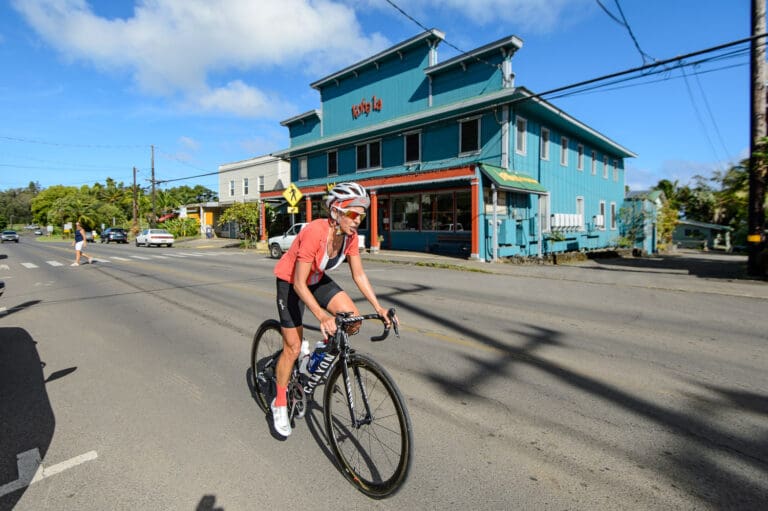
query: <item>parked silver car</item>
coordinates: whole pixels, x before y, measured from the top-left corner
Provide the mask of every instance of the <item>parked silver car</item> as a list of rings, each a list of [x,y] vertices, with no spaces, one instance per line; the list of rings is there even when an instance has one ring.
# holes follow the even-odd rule
[[[18,243],[19,241],[19,236],[17,232],[13,230],[4,230],[0,236],[0,242],[4,243],[4,242],[8,241],[12,241]]]
[[[144,245],[147,247],[154,245],[159,246],[164,245],[171,247],[175,240],[173,235],[165,229],[145,229],[136,237],[135,242],[136,246]]]

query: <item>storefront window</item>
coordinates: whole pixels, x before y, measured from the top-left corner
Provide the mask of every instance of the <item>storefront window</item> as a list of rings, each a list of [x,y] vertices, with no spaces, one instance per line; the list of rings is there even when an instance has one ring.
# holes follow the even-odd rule
[[[421,204],[421,230],[454,230],[453,205],[453,192],[445,193],[430,193],[422,195]]]
[[[419,227],[418,223],[419,215],[419,195],[400,195],[392,197],[392,230],[417,230]]]
[[[456,216],[455,231],[471,230],[471,196],[469,191],[461,191],[455,193],[456,211]]]

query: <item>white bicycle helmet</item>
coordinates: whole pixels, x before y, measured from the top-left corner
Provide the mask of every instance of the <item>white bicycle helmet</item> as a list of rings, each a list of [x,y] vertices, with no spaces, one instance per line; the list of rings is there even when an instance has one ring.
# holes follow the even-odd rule
[[[326,200],[326,204],[329,209],[333,206],[344,208],[359,206],[367,209],[370,205],[370,199],[365,188],[358,184],[353,182],[338,183],[331,189]]]

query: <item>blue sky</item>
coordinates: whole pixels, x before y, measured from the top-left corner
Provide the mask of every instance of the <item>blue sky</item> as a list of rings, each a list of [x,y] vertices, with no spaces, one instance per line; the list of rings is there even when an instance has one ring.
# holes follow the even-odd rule
[[[178,179],[216,171],[219,165],[266,154],[288,146],[287,130],[278,122],[319,106],[319,95],[308,84],[423,31],[418,24],[443,31],[447,39],[439,46],[440,61],[506,36],[518,35],[525,43],[512,61],[517,85],[539,92],[686,54],[750,36],[750,0],[600,0],[614,18],[625,17],[645,58],[627,31],[594,0],[392,0],[410,19],[385,0],[44,0],[10,0],[0,3],[0,190],[25,186],[32,180],[44,186],[103,183],[107,176],[130,185],[135,165],[141,185],[148,186],[153,144],[156,179]],[[696,174],[709,176],[746,156],[749,144],[749,53],[741,50],[735,55],[681,70],[677,69],[585,93],[547,100],[639,155],[626,161],[626,183],[634,190],[646,188],[664,178],[686,183]],[[216,175],[171,182],[164,186],[201,185],[218,190]]]

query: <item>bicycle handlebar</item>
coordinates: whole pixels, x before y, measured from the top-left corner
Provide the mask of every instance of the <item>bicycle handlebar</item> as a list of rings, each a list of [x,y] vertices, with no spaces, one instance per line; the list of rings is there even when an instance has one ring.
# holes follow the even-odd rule
[[[340,313],[336,315],[336,322],[338,326],[354,323],[365,320],[376,319],[380,320],[384,323],[383,317],[378,314],[371,314],[356,316],[352,316],[347,313]],[[371,337],[371,341],[374,342],[383,341],[388,337],[391,327],[393,327],[396,335],[399,339],[399,325],[397,321],[394,308],[390,308],[387,312],[387,316],[391,322],[389,327],[385,326],[384,330],[381,335]]]

